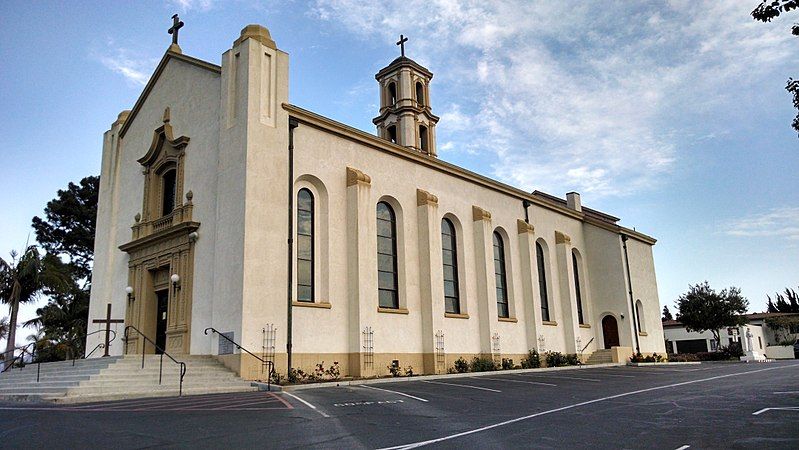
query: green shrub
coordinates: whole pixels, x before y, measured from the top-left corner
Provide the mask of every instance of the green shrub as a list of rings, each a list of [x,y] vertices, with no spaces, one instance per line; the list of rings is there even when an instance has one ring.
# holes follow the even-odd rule
[[[539,353],[535,350],[529,350],[527,356],[521,360],[521,366],[523,369],[538,368],[541,366],[541,361]]]
[[[493,371],[497,370],[497,366],[494,361],[490,358],[474,357],[470,365],[471,372],[478,372]]]
[[[730,360],[729,356],[724,354],[725,353],[718,351],[720,352],[698,352],[695,354],[699,361],[717,361]]]
[[[454,363],[454,368],[455,372],[460,373],[464,373],[469,372],[470,369],[469,364],[464,358],[460,357]]]
[[[692,362],[699,361],[697,355],[689,353],[685,354],[668,354],[668,360],[674,362]]]
[[[559,352],[545,352],[545,358],[547,367],[556,367],[574,365],[579,365],[580,361],[577,354],[563,354]]]
[[[736,359],[744,355],[744,353],[740,344],[741,343],[734,342],[728,346],[720,348],[720,352],[726,356],[726,359]]]
[[[392,377],[398,377],[402,375],[402,370],[399,364],[396,364],[392,363],[387,366],[387,368]]]
[[[514,360],[510,359],[503,358],[501,364],[501,366],[502,370],[506,370],[513,369],[514,367],[513,361]]]

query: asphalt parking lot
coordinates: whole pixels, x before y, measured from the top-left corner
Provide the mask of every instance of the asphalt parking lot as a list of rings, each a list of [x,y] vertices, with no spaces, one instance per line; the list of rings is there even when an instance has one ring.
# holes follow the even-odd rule
[[[421,446],[440,448],[659,448],[665,449],[706,448],[799,448],[799,361],[750,364],[718,363],[684,366],[582,368],[578,370],[516,374],[496,372],[486,376],[300,390],[284,393],[257,393],[135,400],[73,406],[0,403],[0,448],[140,448],[156,446],[210,448],[413,448]]]

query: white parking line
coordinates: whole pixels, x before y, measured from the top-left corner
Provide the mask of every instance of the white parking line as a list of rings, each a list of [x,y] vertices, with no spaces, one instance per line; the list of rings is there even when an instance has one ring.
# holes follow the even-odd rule
[[[779,391],[777,392],[773,392],[773,394],[799,394],[799,391]]]
[[[583,381],[597,382],[601,382],[601,380],[597,379],[584,378],[580,377],[567,376],[553,375],[540,375],[536,374],[534,375],[528,375],[526,376],[535,377],[555,378],[562,379],[571,379]]]
[[[684,445],[680,447],[674,450],[684,450],[690,448],[690,445]]]
[[[557,385],[555,384],[539,382],[530,381],[516,380],[501,378],[494,378],[482,376],[480,377],[470,377],[470,378],[478,380],[484,379],[488,380],[503,381],[519,383],[531,384],[538,385],[551,386],[556,387]]]
[[[542,416],[596,403],[639,394],[649,392],[715,380],[731,377],[745,375],[767,371],[799,367],[799,364],[787,365],[721,375],[643,389],[632,391],[573,404],[524,416],[482,427],[434,439],[410,443],[392,447],[383,448],[382,450],[404,450],[429,445],[485,431]]]
[[[624,375],[607,373],[607,370],[604,371],[599,373],[597,373],[597,375],[614,377],[633,378],[635,378],[635,376],[631,375]]]
[[[765,408],[755,412],[751,415],[759,415],[765,412],[772,410],[796,411],[799,411],[799,407],[774,407],[770,408]]]
[[[293,394],[284,391],[283,393],[297,400],[306,405],[326,418],[327,418],[331,417],[325,413],[317,408],[317,407],[303,399]]]
[[[430,381],[422,380],[423,383],[436,384],[452,386],[482,390],[494,392],[501,393],[501,391],[493,389],[475,386],[460,384],[440,382],[434,381]]]
[[[385,389],[375,387],[367,385],[360,385],[360,387],[372,389],[380,391],[387,392],[403,396],[417,400],[423,402],[428,402],[428,400],[408,394],[401,392]]]

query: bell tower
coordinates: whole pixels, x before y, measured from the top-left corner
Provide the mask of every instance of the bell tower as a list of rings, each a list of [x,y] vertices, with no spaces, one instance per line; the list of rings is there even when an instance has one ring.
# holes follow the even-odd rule
[[[398,144],[431,156],[436,156],[435,126],[440,118],[432,114],[429,99],[429,84],[434,74],[404,55],[404,44],[408,39],[402,35],[397,43],[401,48],[401,55],[374,75],[380,86],[380,106],[379,115],[372,121],[377,127],[378,136]]]

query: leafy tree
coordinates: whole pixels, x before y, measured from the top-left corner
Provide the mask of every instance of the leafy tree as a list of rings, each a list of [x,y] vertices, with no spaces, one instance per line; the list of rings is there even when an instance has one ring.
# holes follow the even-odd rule
[[[673,320],[673,317],[667,305],[664,305],[662,315],[663,315],[662,320],[663,321],[669,320]]]
[[[55,287],[50,286],[43,292],[51,298],[46,305],[37,309],[37,317],[24,325],[40,327],[43,337],[38,341],[39,355],[45,360],[65,359],[72,354],[81,354],[84,344],[83,339],[78,339],[87,332],[89,302],[99,183],[99,176],[84,177],[78,184],[70,182],[65,190],[58,190],[56,198],[47,203],[44,218],[34,217],[32,223],[39,243],[53,262],[52,267],[60,272],[68,282]]]
[[[799,8],[799,0],[762,0],[762,2],[753,10],[751,14],[755,21],[769,22],[783,14]],[[799,80],[794,80],[793,78],[789,78],[785,89],[793,95],[793,104],[795,109],[799,110]],[[799,133],[799,112],[792,122],[792,127]],[[799,24],[795,24],[792,28],[792,34],[799,37]]]
[[[35,245],[27,246],[22,255],[13,250],[9,261],[0,258],[0,301],[9,305],[10,313],[6,351],[4,355],[4,359],[12,358],[15,343],[18,313],[20,305],[35,300],[46,286],[55,286],[63,285],[63,276],[57,271],[51,270],[52,258],[42,258]]]
[[[741,295],[740,288],[732,287],[716,292],[706,281],[700,284],[689,286],[689,290],[678,298],[677,303],[678,309],[677,320],[684,324],[687,330],[699,332],[710,331],[717,343],[717,348],[720,348],[720,332],[722,328],[738,326],[746,323],[745,315],[749,303],[747,299]]]
[[[786,288],[784,294],[780,293],[776,293],[774,300],[770,296],[766,296],[768,300],[767,305],[767,311],[770,313],[799,313],[799,293],[790,288]]]
[[[8,318],[4,317],[0,319],[0,340],[4,339],[7,337],[9,326],[8,322]]]

